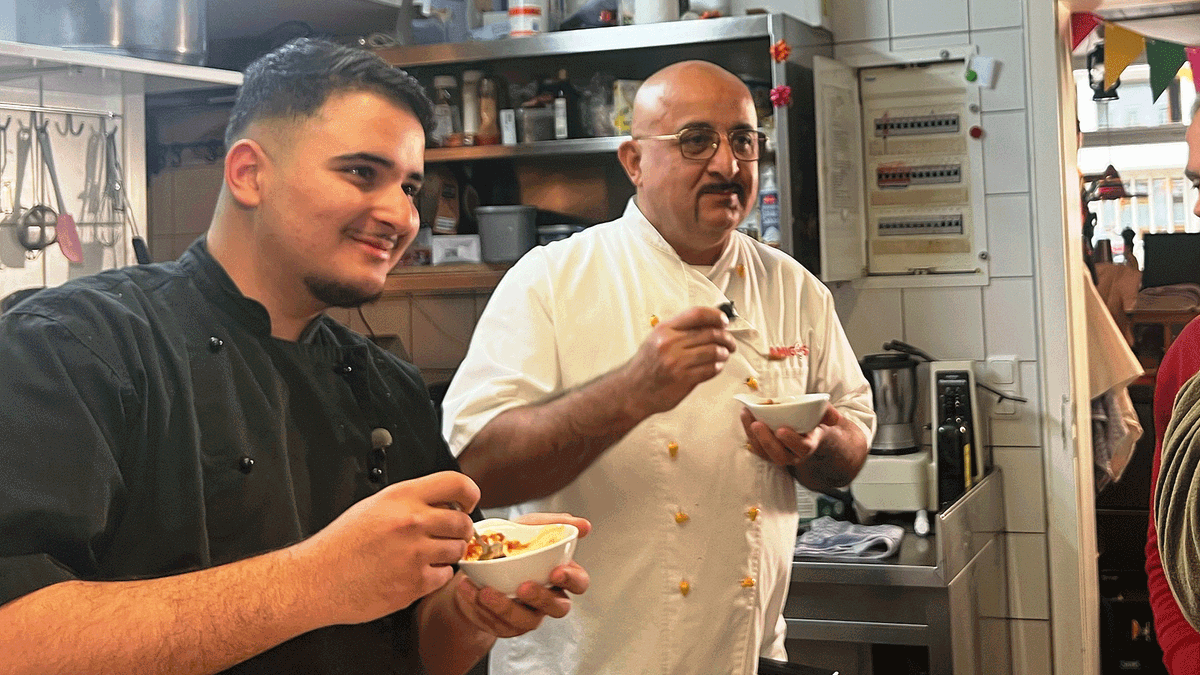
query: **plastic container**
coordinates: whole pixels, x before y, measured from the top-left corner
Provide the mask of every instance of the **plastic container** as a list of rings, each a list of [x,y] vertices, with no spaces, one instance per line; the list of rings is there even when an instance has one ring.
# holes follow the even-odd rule
[[[489,263],[503,263],[514,262],[537,244],[536,207],[528,205],[511,205],[509,206],[482,206],[475,209],[481,243],[483,261]]]
[[[555,114],[553,108],[521,108],[518,112],[520,118],[521,136],[521,141],[526,143],[551,140],[555,140]]]

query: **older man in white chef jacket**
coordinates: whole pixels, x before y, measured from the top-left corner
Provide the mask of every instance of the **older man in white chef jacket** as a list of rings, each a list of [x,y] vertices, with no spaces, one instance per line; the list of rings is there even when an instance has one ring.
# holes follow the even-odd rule
[[[815,489],[846,485],[862,466],[875,425],[869,386],[844,335],[827,288],[791,258],[735,231],[755,202],[761,138],[751,94],[738,78],[711,63],[692,61],[671,65],[647,79],[636,96],[631,139],[620,146],[619,157],[637,192],[621,218],[529,252],[501,281],[478,323],[471,346],[446,396],[444,431],[465,472],[479,483],[487,505],[571,512],[591,519],[596,528],[575,556],[591,573],[593,584],[568,617],[493,648],[491,673],[658,674],[755,673],[759,656],[784,659],[784,607],[797,528],[795,481]],[[757,386],[776,395],[827,391],[832,399],[820,426],[805,435],[783,427],[774,434],[732,398]],[[717,307],[732,300],[739,315],[731,322]]]

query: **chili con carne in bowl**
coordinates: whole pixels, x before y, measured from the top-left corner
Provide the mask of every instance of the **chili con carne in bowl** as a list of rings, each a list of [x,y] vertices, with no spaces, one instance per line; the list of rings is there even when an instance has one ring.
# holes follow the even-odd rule
[[[490,586],[511,597],[515,596],[517,589],[525,580],[548,586],[550,573],[556,568],[572,560],[578,537],[578,528],[569,524],[526,525],[492,517],[475,523],[475,530],[485,542],[471,541],[459,566],[472,580],[481,585]],[[500,557],[480,559],[489,545],[500,542]]]

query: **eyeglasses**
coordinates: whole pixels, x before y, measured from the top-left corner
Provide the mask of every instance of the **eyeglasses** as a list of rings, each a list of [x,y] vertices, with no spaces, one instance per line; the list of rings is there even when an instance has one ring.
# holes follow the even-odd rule
[[[698,160],[707,160],[714,156],[720,144],[722,134],[715,129],[703,128],[685,128],[673,134],[634,137],[634,140],[676,140],[682,156],[687,159]],[[741,161],[753,161],[758,160],[767,136],[762,132],[752,129],[736,129],[725,134],[734,158]]]

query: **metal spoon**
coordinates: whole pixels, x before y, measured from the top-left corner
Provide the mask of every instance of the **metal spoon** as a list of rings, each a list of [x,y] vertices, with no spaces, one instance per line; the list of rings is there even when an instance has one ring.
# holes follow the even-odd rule
[[[732,332],[733,337],[762,358],[769,361],[779,361],[785,359],[786,355],[772,351],[765,353],[761,351],[753,344],[748,341],[737,332]],[[718,306],[718,307],[731,321],[738,316],[734,308],[734,304],[731,300]]]
[[[502,541],[490,541],[484,538],[478,531],[473,532],[473,541],[479,545],[481,549],[481,553],[478,559],[482,561],[505,557]],[[457,502],[447,502],[440,505],[445,508],[465,513],[464,509]]]

